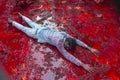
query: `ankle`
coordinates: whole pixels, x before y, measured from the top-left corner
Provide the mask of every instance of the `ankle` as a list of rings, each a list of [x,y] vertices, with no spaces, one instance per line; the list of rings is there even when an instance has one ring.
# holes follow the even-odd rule
[[[12,25],[13,21],[13,19],[12,21],[9,17],[8,20],[8,24]]]

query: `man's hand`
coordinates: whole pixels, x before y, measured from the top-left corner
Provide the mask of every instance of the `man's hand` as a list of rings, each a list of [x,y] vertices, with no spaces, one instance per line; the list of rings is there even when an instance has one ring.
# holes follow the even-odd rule
[[[83,64],[82,67],[89,72],[93,72],[93,68],[89,66],[91,65],[87,64]]]
[[[88,48],[89,50],[98,57],[100,56],[100,52],[96,49],[89,47]]]

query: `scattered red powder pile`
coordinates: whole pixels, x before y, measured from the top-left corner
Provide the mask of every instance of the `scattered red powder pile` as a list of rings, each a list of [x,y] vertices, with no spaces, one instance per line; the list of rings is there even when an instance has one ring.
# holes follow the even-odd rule
[[[118,10],[117,10],[116,6],[113,2],[113,0],[105,0],[103,3],[97,4],[93,1],[95,0],[0,0],[0,55],[0,61],[2,65],[3,65],[11,80],[120,80],[120,19]],[[71,35],[83,41],[89,45],[90,46],[99,50],[101,54],[100,58],[95,57],[91,52],[81,47],[77,47],[76,50],[72,51],[71,53],[85,63],[90,64],[95,70],[95,72],[91,73],[90,73],[86,71],[82,68],[70,63],[70,62],[64,59],[61,55],[56,49],[56,48],[47,44],[40,44],[35,40],[30,38],[20,31],[13,27],[8,24],[7,19],[10,18],[19,22],[22,24],[27,26],[18,16],[18,12],[20,12],[24,15],[34,20],[36,16],[40,16],[43,17],[43,21],[49,17],[52,16],[53,20],[53,22],[57,24],[58,26],[62,24],[63,24],[64,28],[60,30],[63,30],[67,32]],[[42,24],[42,21],[38,22]]]

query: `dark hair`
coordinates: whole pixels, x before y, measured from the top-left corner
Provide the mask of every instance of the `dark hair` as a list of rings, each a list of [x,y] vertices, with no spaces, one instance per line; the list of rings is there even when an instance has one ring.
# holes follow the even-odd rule
[[[68,43],[69,48],[67,49],[74,50],[76,46],[76,40],[72,38],[68,37],[70,38],[66,38],[65,41],[66,42]],[[66,48],[65,44],[64,47]]]

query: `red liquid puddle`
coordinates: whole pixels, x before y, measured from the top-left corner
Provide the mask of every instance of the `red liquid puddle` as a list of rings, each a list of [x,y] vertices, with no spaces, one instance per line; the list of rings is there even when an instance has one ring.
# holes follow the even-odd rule
[[[64,1],[62,0],[52,1],[44,0],[37,2],[37,1],[32,3],[28,0],[23,3],[21,2],[25,0],[21,0],[18,4],[15,0],[1,0],[0,3],[0,26],[1,24],[0,31],[0,60],[2,64],[5,68],[10,77],[11,80],[16,80],[14,79],[21,80],[32,80],[30,79],[38,80],[42,79],[46,80],[50,79],[52,80],[56,80],[60,79],[64,80],[119,80],[120,78],[120,39],[119,22],[119,18],[118,13],[115,7],[115,5],[113,5],[112,1],[108,1],[106,0],[104,3],[100,4],[96,4],[91,0],[83,0],[85,1],[73,0]],[[55,23],[64,25],[64,30],[73,36],[80,39],[86,43],[90,46],[99,50],[101,54],[102,55],[98,58],[92,54],[92,53],[85,49],[80,47],[77,47],[77,49],[71,52],[71,53],[85,63],[89,64],[97,70],[93,73],[89,73],[80,67],[78,67],[65,60],[55,48],[49,45],[45,44],[45,45],[37,43],[37,41],[32,39],[28,37],[23,33],[15,28],[8,25],[7,20],[9,18],[11,18],[25,25],[19,18],[17,13],[20,12],[25,15],[31,18],[33,18],[37,15],[44,16],[46,17],[52,15]],[[22,5],[26,5],[27,6],[22,7],[20,6]],[[53,61],[56,60],[56,63]],[[43,14],[46,13],[48,14]]]

